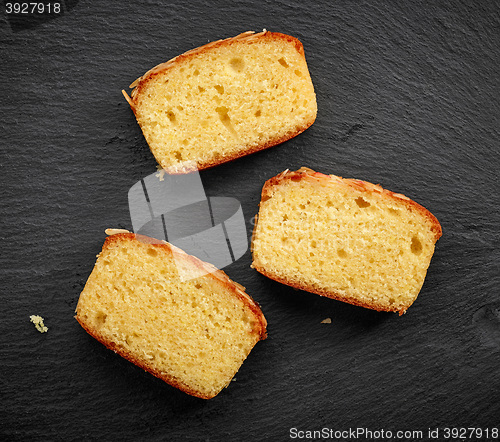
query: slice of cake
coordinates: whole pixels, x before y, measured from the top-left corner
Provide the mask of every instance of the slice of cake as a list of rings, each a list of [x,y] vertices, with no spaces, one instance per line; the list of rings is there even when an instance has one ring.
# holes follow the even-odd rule
[[[207,399],[216,396],[231,380],[256,343],[266,337],[266,321],[258,305],[245,292],[243,287],[229,279],[225,273],[165,242],[130,233],[118,233],[107,238],[91,274],[80,296],[76,311],[76,319],[88,333],[109,348],[150,373],[191,395]],[[195,279],[179,278],[180,271],[185,275],[191,269],[194,275],[199,275],[202,269],[206,274]]]
[[[252,243],[254,269],[270,278],[293,287],[353,304],[381,311],[394,311],[403,314],[415,300],[423,284],[436,242],[442,234],[441,226],[435,217],[423,207],[403,195],[394,193],[367,182],[317,173],[305,167],[295,172],[285,171],[265,183]]]
[[[281,143],[301,133],[315,121],[317,110],[315,93],[306,62],[302,43],[295,38],[287,35],[265,31],[260,33],[246,32],[235,37],[210,43],[187,52],[153,68],[131,84],[132,91],[130,97],[123,91],[134,113],[153,154],[160,165],[170,173],[185,173],[195,168],[204,169]]]

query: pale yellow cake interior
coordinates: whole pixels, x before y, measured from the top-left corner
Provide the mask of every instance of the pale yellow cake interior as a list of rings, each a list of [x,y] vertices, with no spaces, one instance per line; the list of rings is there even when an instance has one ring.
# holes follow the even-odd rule
[[[176,264],[171,253],[136,240],[126,240],[114,244],[109,248],[104,248],[82,293],[77,308],[77,318],[105,341],[116,343],[117,347],[160,374],[169,376],[183,386],[207,397],[212,397],[228,384],[260,337],[254,330],[258,319],[252,311],[223,284],[208,277],[203,277],[185,282],[179,281]]]
[[[415,210],[409,210],[402,200],[386,198],[378,193],[360,191],[334,181],[328,183],[307,179],[293,181],[285,180],[283,184],[271,188],[271,194],[261,202],[253,246],[254,266],[290,283],[301,284],[320,292],[336,293],[348,301],[385,310],[402,312],[413,303],[421,288],[434,250],[435,235],[428,220]]]
[[[179,165],[183,162],[192,160],[202,164],[237,155],[244,150],[274,142],[304,129],[313,122],[316,115],[316,98],[305,59],[297,50],[294,43],[278,39],[260,38],[251,43],[236,41],[231,44],[210,49],[187,60],[175,63],[166,72],[155,75],[140,90],[135,98],[137,119],[156,159],[164,168]]]

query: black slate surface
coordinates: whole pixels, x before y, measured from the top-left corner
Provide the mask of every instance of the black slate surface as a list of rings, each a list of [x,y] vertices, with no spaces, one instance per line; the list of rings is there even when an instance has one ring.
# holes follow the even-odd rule
[[[439,428],[441,441],[446,427],[500,427],[500,236],[499,231],[500,103],[500,7],[498,2],[343,2],[310,4],[297,0],[266,1],[256,5],[243,1],[193,2],[63,2],[64,15],[44,18],[2,16],[0,26],[1,122],[2,254],[0,294],[0,435],[3,440],[26,440],[34,437],[53,440],[289,440],[292,426],[300,430],[366,428],[370,430],[423,430]],[[73,318],[78,297],[110,226],[131,229],[126,192],[136,181],[155,171],[156,163],[120,90],[154,65],[209,41],[263,28],[295,35],[302,40],[318,99],[318,119],[308,131],[285,144],[201,173],[208,196],[231,196],[241,201],[250,236],[263,182],[286,168],[310,167],[322,172],[368,180],[409,196],[436,214],[445,232],[437,247],[420,297],[403,317],[370,311],[292,289],[269,280],[250,269],[250,251],[225,270],[261,304],[269,323],[269,339],[258,344],[229,387],[210,402],[190,397],[137,368],[89,337]],[[30,314],[42,314],[50,331],[40,335],[29,321]],[[320,324],[328,316],[332,324]]]

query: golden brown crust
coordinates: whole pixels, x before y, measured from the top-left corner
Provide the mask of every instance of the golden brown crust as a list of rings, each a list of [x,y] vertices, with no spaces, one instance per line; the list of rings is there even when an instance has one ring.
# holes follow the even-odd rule
[[[263,187],[261,197],[261,204],[271,197],[273,187],[280,185],[286,181],[298,181],[306,179],[317,183],[330,185],[331,184],[348,186],[358,191],[367,192],[375,192],[379,194],[384,198],[397,201],[404,204],[407,209],[418,213],[429,223],[430,229],[434,234],[435,243],[442,235],[442,229],[440,223],[434,215],[422,206],[404,195],[387,190],[378,185],[373,184],[365,181],[353,179],[345,179],[341,177],[333,175],[327,175],[316,172],[306,167],[303,167],[296,171],[286,170],[274,177],[266,181]],[[368,304],[352,297],[347,296],[334,290],[326,290],[314,287],[303,283],[282,278],[271,272],[262,266],[254,259],[251,267],[269,278],[292,287],[355,305],[379,311],[398,312],[402,316],[411,305],[413,300],[407,305],[400,308],[387,306],[373,302]],[[256,215],[252,239],[251,249],[253,252],[253,244],[256,235],[258,219],[258,215]]]
[[[177,64],[188,61],[194,57],[221,46],[228,46],[241,43],[252,44],[260,40],[281,40],[288,43],[292,43],[300,55],[305,58],[305,55],[302,43],[296,38],[289,35],[264,30],[263,32],[255,33],[252,31],[248,31],[231,38],[215,41],[186,52],[166,62],[156,66],[134,81],[129,87],[133,89],[129,97],[123,89],[122,92],[135,115],[136,113],[136,101],[142,90],[151,79],[158,75],[166,73]],[[274,146],[282,143],[302,133],[314,123],[316,116],[315,114],[311,119],[307,121],[300,127],[283,136],[277,137],[261,144],[250,145],[236,153],[222,155],[216,159],[211,159],[201,162],[197,161],[197,169],[202,170],[207,169]],[[173,165],[163,164],[157,159],[162,167],[170,174],[182,174],[193,171],[193,169],[179,165],[171,166]]]
[[[196,48],[190,50],[152,68],[143,75],[135,80],[130,86],[132,90],[130,98],[135,107],[136,98],[149,80],[157,75],[165,73],[177,64],[188,61],[199,55],[222,46],[229,46],[241,43],[252,44],[260,40],[282,40],[286,42],[294,44],[296,49],[303,58],[305,55],[302,43],[296,38],[282,33],[270,32],[265,30],[257,34],[250,30],[233,37],[221,40],[214,41]],[[126,91],[122,92],[126,95]]]
[[[245,292],[245,288],[239,284],[233,281],[222,271],[216,268],[210,264],[202,261],[195,257],[187,254],[180,249],[164,241],[159,240],[142,235],[137,235],[133,233],[112,233],[106,239],[102,249],[103,251],[122,241],[132,240],[136,240],[162,249],[166,252],[184,260],[194,267],[206,271],[205,277],[211,278],[221,283],[228,289],[251,310],[256,320],[252,333],[257,337],[256,342],[266,339],[267,335],[267,322],[258,304]],[[170,385],[179,389],[190,395],[205,399],[210,399],[216,395],[208,395],[192,389],[176,378],[167,373],[160,372],[143,360],[138,360],[134,355],[112,341],[105,338],[96,331],[87,326],[79,316],[78,305],[75,318],[86,331],[90,335],[107,347],[134,364],[164,381]],[[111,231],[114,229],[107,229]]]
[[[404,204],[409,211],[416,212],[420,214],[429,224],[431,230],[434,234],[436,242],[442,235],[442,228],[436,217],[424,207],[402,194],[396,193],[369,182],[355,179],[348,179],[333,175],[326,175],[312,170],[306,167],[303,167],[296,171],[291,171],[287,170],[268,180],[264,185],[262,191],[262,199],[268,198],[273,186],[278,185],[287,180],[297,181],[303,179],[326,184],[331,184],[344,185],[363,192],[374,192],[389,200],[395,200]]]

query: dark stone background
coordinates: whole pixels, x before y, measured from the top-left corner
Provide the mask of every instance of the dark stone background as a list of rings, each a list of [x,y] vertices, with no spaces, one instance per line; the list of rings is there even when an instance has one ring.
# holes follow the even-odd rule
[[[254,5],[240,0],[213,2],[193,0],[189,2],[65,2],[61,17],[21,21],[2,15],[0,22],[2,229],[0,336],[0,434],[4,440],[26,440],[32,437],[54,440],[288,440],[291,426],[306,430],[355,428],[417,430],[453,426],[498,427],[500,420],[500,268],[499,263],[500,7],[498,2],[308,2],[292,0],[266,1]],[[89,337],[73,318],[76,303],[109,227],[131,228],[126,193],[135,182],[154,171],[156,163],[120,91],[152,66],[206,42],[261,28],[292,34],[303,41],[320,108],[315,124],[303,134],[279,146],[201,173],[208,195],[235,197],[241,201],[250,234],[264,181],[283,170],[308,166],[319,171],[367,180],[407,195],[431,210],[442,223],[444,234],[438,245],[419,298],[404,317],[367,310],[291,289],[269,280],[250,269],[250,252],[225,270],[261,304],[269,323],[269,339],[257,345],[228,389],[210,402],[190,397],[137,368]],[[42,314],[50,331],[42,336],[28,320],[30,314]],[[333,319],[330,325],[319,323],[328,316]]]

